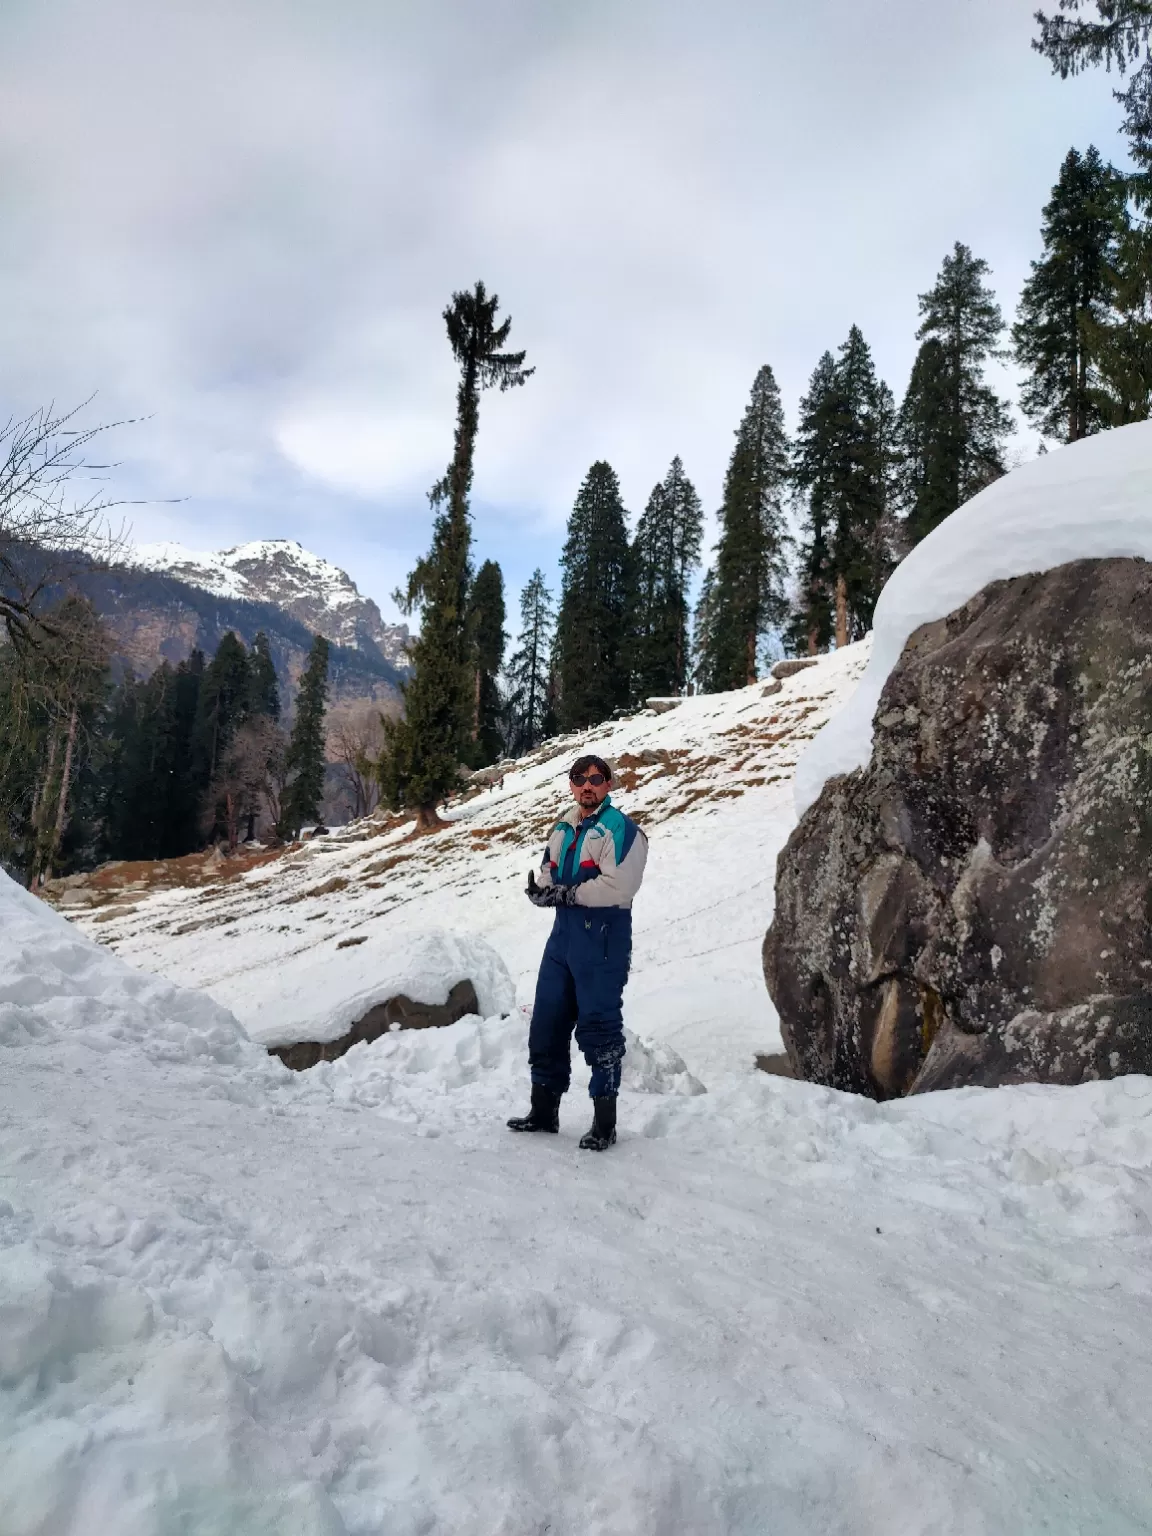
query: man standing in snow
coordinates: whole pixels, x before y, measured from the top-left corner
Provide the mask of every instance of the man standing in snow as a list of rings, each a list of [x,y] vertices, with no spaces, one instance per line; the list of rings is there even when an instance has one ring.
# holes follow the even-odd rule
[[[572,1032],[591,1070],[590,1092],[594,1108],[593,1126],[580,1142],[581,1149],[604,1150],[616,1141],[616,1104],[625,1049],[621,998],[628,975],[631,952],[631,904],[642,882],[648,843],[640,828],[610,803],[611,769],[601,757],[585,754],[572,765],[569,778],[575,804],[551,831],[539,873],[529,872],[527,895],[536,906],[555,908],[555,919],[539,971],[529,1036],[529,1059],[532,1086],[530,1114],[507,1122],[517,1132],[559,1132],[558,1106],[570,1083]]]

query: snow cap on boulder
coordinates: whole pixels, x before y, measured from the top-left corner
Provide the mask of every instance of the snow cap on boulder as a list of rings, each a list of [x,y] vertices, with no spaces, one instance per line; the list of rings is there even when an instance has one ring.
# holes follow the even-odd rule
[[[828,779],[867,766],[872,750],[872,720],[884,686],[913,631],[955,611],[992,582],[1030,573],[1040,573],[1075,560],[1134,556],[1152,560],[1152,422],[1142,422],[1093,436],[1034,459],[989,486],[944,521],[905,558],[885,587],[876,608],[871,657],[855,694],[818,735],[797,764],[794,795],[799,816],[815,802]]]

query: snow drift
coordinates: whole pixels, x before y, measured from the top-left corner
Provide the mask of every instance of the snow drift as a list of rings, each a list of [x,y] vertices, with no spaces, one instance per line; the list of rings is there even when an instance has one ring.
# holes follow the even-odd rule
[[[548,1529],[560,1536],[805,1536],[994,1535],[1005,1530],[1143,1532],[1152,1517],[1144,1454],[1152,1426],[1152,1083],[1137,1078],[1075,1090],[968,1091],[883,1107],[753,1072],[692,1094],[655,1052],[623,1095],[621,1144],[602,1158],[575,1151],[586,1108],[567,1104],[560,1138],[509,1138],[501,1120],[523,1079],[523,1014],[387,1038],[301,1076],[287,1072],[210,1000],[133,971],[0,878],[0,1528],[6,1536],[376,1536],[511,1536]]]
[[[229,1003],[253,1039],[268,1047],[290,1045],[303,1039],[325,1043],[337,1039],[374,1007],[400,994],[424,1004],[443,1005],[457,982],[472,981],[483,1018],[508,1013],[515,1007],[515,987],[502,959],[489,943],[476,935],[436,931],[401,934],[366,925],[362,930],[319,948],[301,951],[287,957],[273,970],[235,978],[229,989]]]

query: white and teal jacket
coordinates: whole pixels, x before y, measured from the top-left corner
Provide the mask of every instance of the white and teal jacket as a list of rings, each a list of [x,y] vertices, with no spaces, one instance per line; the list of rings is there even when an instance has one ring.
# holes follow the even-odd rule
[[[647,856],[647,839],[637,824],[612,805],[610,797],[606,797],[595,814],[584,818],[576,804],[554,826],[544,850],[539,885],[577,885],[575,905],[596,908],[614,907],[629,908],[642,882]]]

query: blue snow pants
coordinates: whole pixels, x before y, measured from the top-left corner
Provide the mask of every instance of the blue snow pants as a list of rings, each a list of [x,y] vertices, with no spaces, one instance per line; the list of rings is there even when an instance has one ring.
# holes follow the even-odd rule
[[[626,908],[584,908],[576,906],[558,908],[540,966],[529,1034],[529,1060],[532,1083],[563,1095],[570,1085],[571,1069],[570,1044],[572,1033],[591,1070],[590,1095],[594,1098],[618,1094],[625,1046],[622,1013],[622,995],[629,971],[632,937],[631,911]]]

